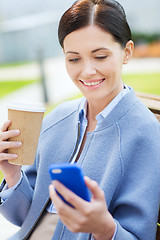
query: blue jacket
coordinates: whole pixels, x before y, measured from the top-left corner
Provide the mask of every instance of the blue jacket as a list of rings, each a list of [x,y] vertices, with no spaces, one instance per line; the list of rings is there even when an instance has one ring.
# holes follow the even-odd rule
[[[91,133],[87,133],[87,139],[83,150],[79,160],[85,175],[97,181],[99,185],[104,191],[107,205],[110,212],[117,223],[118,228],[115,240],[155,240],[160,195],[160,125],[154,116],[139,100],[132,89],[128,94],[126,94],[118,104],[101,124],[99,128]],[[46,207],[49,197],[48,187],[50,183],[50,178],[48,172],[49,165],[53,163],[68,162],[72,155],[77,141],[79,113],[79,106],[84,99],[80,99],[66,102],[61,105],[48,114],[44,120],[37,151],[35,162],[33,166],[28,166],[23,169],[23,179],[10,198],[0,205],[0,211],[8,220],[17,225],[22,226],[20,231],[9,239],[16,240],[27,239],[27,236],[33,228],[40,215]],[[52,239],[54,240],[62,239],[63,240],[89,240],[89,233],[72,233],[62,225],[60,219]]]

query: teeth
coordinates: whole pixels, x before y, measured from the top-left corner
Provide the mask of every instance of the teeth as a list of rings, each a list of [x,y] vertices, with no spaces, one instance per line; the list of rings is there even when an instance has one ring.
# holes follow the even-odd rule
[[[87,82],[89,83],[84,82],[83,81],[84,85],[89,86],[94,86],[100,84],[103,80],[95,82]]]

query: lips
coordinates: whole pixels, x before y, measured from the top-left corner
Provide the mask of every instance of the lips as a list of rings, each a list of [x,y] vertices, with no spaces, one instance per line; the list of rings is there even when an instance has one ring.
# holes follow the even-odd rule
[[[87,81],[79,80],[86,86],[94,86],[98,85],[104,81],[105,79],[104,78],[100,80],[92,80],[85,82]]]

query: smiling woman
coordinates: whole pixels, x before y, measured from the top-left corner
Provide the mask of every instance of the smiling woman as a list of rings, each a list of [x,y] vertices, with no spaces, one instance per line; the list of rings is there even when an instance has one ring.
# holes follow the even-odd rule
[[[8,131],[10,124],[9,120],[3,124],[0,136],[0,168],[4,174],[6,182],[2,182],[0,196],[4,202],[0,206],[0,210],[8,219],[21,227],[20,231],[10,239],[13,240],[21,239],[32,240],[38,239],[85,240],[129,240],[148,240],[155,239],[156,233],[160,191],[160,125],[156,118],[149,110],[136,96],[134,90],[123,82],[122,75],[122,66],[128,63],[132,55],[134,45],[131,36],[131,32],[122,6],[116,0],[77,0],[62,16],[58,29],[59,41],[63,49],[67,71],[74,84],[81,90],[83,97],[72,101],[68,101],[55,108],[44,120],[40,137],[34,165],[23,167],[9,164],[5,159],[13,159],[18,156],[9,154],[5,150],[18,146],[15,141],[8,141],[9,138],[17,136],[19,131]],[[48,170],[49,166],[54,163],[66,163],[71,164],[79,164],[83,170],[85,176],[84,180],[91,193],[91,202],[86,201],[75,194],[58,181],[53,181],[51,185]],[[74,181],[72,174],[69,180]],[[6,184],[11,188],[6,190]],[[53,226],[56,226],[55,232]]]

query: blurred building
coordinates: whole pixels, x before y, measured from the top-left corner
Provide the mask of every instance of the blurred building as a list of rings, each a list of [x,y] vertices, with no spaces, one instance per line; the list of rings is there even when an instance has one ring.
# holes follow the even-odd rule
[[[151,0],[153,1],[147,0],[118,0],[124,7],[125,8],[128,21],[132,30],[132,32],[149,34],[160,33],[160,0]]]
[[[33,15],[24,16],[19,18],[10,19],[5,21],[1,23],[0,47],[0,62],[29,61],[36,60],[39,56],[39,51],[41,51],[45,58],[52,57],[56,55],[60,51],[58,43],[57,34],[58,14],[56,11],[52,11],[48,12],[42,13],[37,13]]]
[[[45,58],[53,57],[58,55],[62,52],[58,42],[57,32],[58,22],[61,15],[64,10],[72,4],[73,0],[67,0],[65,5],[63,0],[58,1],[48,0],[34,0],[34,2],[31,0],[23,1],[25,0],[1,0],[0,3],[0,63],[10,62],[29,61],[34,61],[38,59],[40,53]]]
[[[46,58],[54,57],[62,53],[58,42],[57,33],[58,22],[61,15],[75,0],[61,0],[57,1],[51,0],[26,0],[28,1],[20,0],[0,0],[0,63],[5,62],[13,62],[37,60],[40,50]],[[153,33],[160,32],[160,18],[159,14],[160,10],[160,0],[154,0],[150,1],[148,0],[118,0],[124,7],[126,11],[128,20],[133,32]]]

